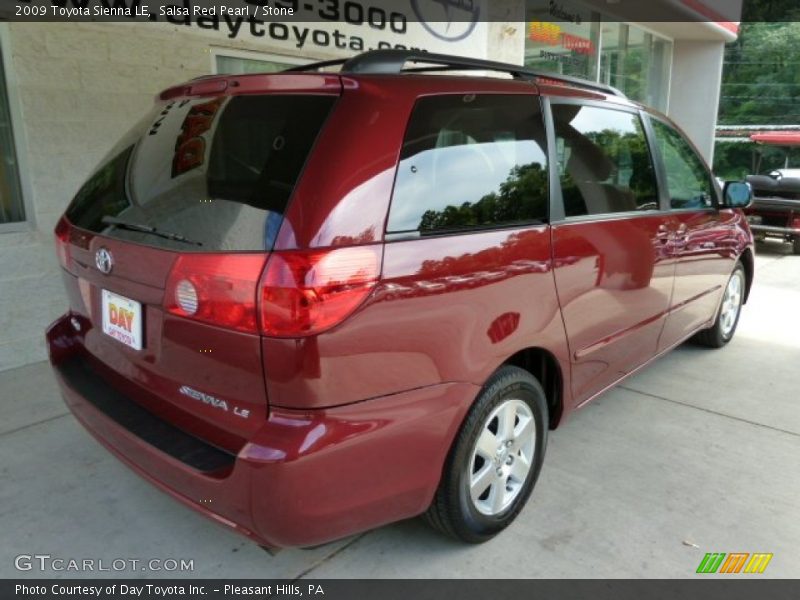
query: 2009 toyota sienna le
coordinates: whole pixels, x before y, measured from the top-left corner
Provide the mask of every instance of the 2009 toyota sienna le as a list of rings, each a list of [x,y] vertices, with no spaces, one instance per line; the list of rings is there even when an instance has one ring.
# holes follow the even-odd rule
[[[487,540],[513,521],[529,497],[542,465],[548,435],[570,412],[693,335],[708,346],[722,347],[731,339],[753,279],[753,239],[740,209],[752,200],[747,184],[729,182],[722,191],[692,145],[668,119],[601,85],[528,71],[518,66],[407,51],[373,51],[347,60],[313,64],[278,74],[204,77],[161,92],[154,110],[122,139],[75,196],[54,232],[70,309],[46,332],[51,361],[69,409],[100,442],[138,473],[190,507],[268,546],[309,546],[423,513],[434,526],[469,543]],[[503,72],[512,78],[457,75],[470,70]]]

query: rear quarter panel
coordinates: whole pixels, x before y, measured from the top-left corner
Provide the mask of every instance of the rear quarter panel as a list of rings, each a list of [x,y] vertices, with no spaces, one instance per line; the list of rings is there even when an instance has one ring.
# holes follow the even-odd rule
[[[545,347],[559,359],[565,378],[568,374],[568,353],[552,275],[549,227],[542,225],[385,243],[381,283],[367,301],[341,325],[317,336],[293,339],[264,338],[262,344],[269,402],[276,407],[318,408],[340,405],[444,382],[467,382],[482,385],[495,368],[517,351],[532,346]],[[383,242],[399,154],[409,117],[417,98],[430,94],[473,93],[536,94],[533,84],[503,79],[412,76],[375,76],[342,77],[343,93],[307,164],[287,212],[275,247],[275,251]]]
[[[482,385],[492,372],[512,354],[529,346],[540,346],[554,353],[563,367],[569,364],[563,325],[555,291],[550,256],[550,231],[548,225],[388,243],[385,247],[382,280],[368,301],[343,324],[325,333],[304,339],[264,339],[263,346],[271,405],[308,408],[332,406],[445,382],[464,382]]]

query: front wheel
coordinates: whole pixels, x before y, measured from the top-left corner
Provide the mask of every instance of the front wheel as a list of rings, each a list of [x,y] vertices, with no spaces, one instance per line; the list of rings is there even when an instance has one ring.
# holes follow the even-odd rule
[[[738,324],[746,287],[745,271],[741,263],[737,262],[726,286],[717,317],[712,327],[697,333],[696,340],[701,344],[714,348],[719,348],[725,345],[732,339]]]
[[[800,255],[800,236],[795,236],[792,241],[793,253],[793,254],[798,255]]]
[[[448,535],[470,543],[480,543],[492,538],[514,520],[528,499],[540,471],[546,446],[548,415],[546,397],[538,381],[525,370],[505,365],[490,378],[469,412],[448,457],[440,484],[426,518],[431,525]]]

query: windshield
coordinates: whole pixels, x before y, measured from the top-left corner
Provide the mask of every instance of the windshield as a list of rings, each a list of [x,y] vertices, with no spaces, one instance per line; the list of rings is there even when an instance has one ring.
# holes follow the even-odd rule
[[[79,191],[67,211],[67,218],[76,226],[124,240],[183,251],[216,251],[271,250],[286,207],[304,164],[336,98],[329,95],[260,95],[208,98],[177,99],[160,105],[125,136]]]

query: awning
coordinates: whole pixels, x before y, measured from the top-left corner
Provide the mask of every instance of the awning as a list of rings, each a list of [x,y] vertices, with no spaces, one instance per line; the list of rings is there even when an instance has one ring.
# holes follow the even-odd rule
[[[751,134],[750,136],[751,141],[767,144],[781,146],[800,146],[800,131],[773,131],[769,132],[763,132]]]

